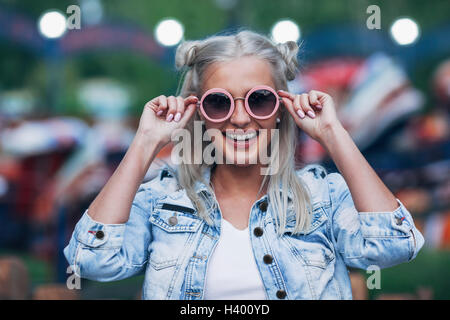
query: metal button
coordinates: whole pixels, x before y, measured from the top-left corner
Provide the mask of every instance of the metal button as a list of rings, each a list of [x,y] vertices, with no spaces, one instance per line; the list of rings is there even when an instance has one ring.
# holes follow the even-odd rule
[[[104,232],[100,230],[101,231],[97,231],[95,234],[96,238],[100,240],[104,238]]]
[[[265,200],[259,204],[259,207],[261,211],[265,212],[267,209],[268,205],[267,200]]]
[[[276,293],[277,298],[282,299],[284,299],[285,298],[287,294],[286,294],[285,290],[278,290]]]
[[[178,220],[176,216],[171,216],[173,217],[170,217],[168,221],[171,226],[175,226],[178,222]]]
[[[173,177],[169,171],[168,170],[164,170],[161,172],[160,181],[164,179],[166,177],[171,178]]]
[[[263,234],[263,229],[260,227],[256,227],[254,230],[254,235],[257,237],[261,237]]]
[[[396,218],[396,224],[400,226],[400,224],[401,226],[403,222],[403,218]]]
[[[271,264],[273,262],[273,258],[270,254],[266,254],[265,256],[264,254],[263,260],[265,264]]]

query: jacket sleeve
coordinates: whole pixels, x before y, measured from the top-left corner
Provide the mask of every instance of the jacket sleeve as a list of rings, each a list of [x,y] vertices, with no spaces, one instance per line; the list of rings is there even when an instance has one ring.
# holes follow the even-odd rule
[[[357,212],[350,191],[342,175],[338,173],[329,173],[327,177],[331,201],[331,209],[332,225],[331,230],[336,249],[349,267],[366,269],[372,265],[381,268],[390,267],[401,263],[410,261],[415,258],[424,243],[424,238],[415,226],[411,215],[398,198],[398,208],[391,212]]]
[[[151,241],[151,229],[148,217],[153,208],[153,201],[149,190],[145,189],[144,185],[140,185],[131,208],[129,220],[124,224],[104,224],[91,219],[87,209],[76,226],[69,243],[64,250],[65,257],[77,276],[95,281],[113,281],[123,279],[140,273],[146,265],[148,257],[148,247]]]

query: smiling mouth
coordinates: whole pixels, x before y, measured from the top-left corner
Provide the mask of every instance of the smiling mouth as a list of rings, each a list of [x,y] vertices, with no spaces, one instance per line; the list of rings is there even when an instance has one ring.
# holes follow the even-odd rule
[[[227,143],[235,148],[244,148],[246,149],[253,145],[257,143],[257,141],[259,134],[259,129],[258,131],[254,130],[249,130],[245,133],[244,131],[236,131],[228,130],[224,132],[222,132],[222,133]]]
[[[246,134],[239,134],[228,132],[224,132],[223,135],[227,138],[238,142],[247,141],[248,141],[257,137],[258,136],[258,132],[254,131],[251,132]]]

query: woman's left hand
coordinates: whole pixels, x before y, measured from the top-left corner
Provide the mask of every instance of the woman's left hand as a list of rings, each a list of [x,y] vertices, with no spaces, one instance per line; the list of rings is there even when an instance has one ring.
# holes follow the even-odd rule
[[[316,90],[312,90],[308,93],[298,94],[294,94],[280,90],[277,92],[282,99],[284,105],[292,116],[300,129],[301,129],[312,138],[322,143],[322,139],[329,128],[333,128],[335,126],[341,126],[336,114],[336,112],[333,100],[330,95]]]

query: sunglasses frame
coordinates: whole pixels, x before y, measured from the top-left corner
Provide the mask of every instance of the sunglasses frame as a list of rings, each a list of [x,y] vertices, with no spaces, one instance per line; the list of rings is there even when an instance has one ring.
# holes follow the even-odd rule
[[[254,87],[249,91],[247,93],[245,98],[239,97],[235,98],[226,90],[222,88],[214,88],[210,89],[203,94],[201,101],[197,103],[197,107],[199,107],[204,117],[209,121],[217,123],[225,121],[229,119],[233,113],[235,109],[235,100],[245,100],[245,108],[247,112],[251,116],[256,119],[263,120],[268,119],[274,115],[278,109],[281,99],[273,88],[265,85],[259,85]],[[261,89],[269,91],[275,95],[276,99],[276,104],[271,114],[267,116],[258,116],[253,113],[249,105],[248,100],[251,94],[256,91]],[[206,113],[203,107],[203,102],[206,97],[212,93],[222,93],[226,95],[230,100],[231,104],[230,109],[228,113],[225,117],[218,119],[214,119],[209,117]]]

